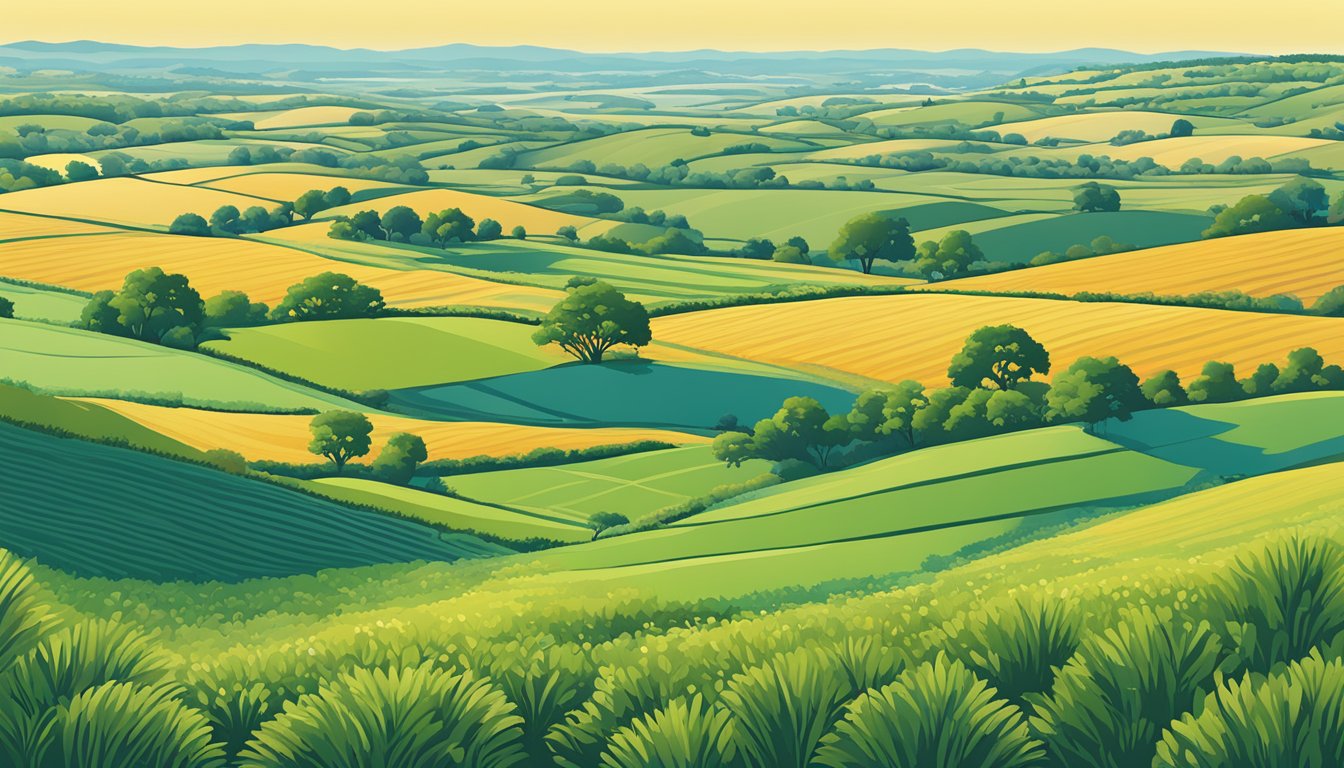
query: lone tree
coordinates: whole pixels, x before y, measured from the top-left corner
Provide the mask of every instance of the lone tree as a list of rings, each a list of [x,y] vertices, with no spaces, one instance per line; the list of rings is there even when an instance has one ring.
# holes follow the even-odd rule
[[[1114,187],[1093,182],[1087,182],[1074,189],[1074,209],[1081,212],[1111,212],[1121,210],[1121,201],[1119,193]]]
[[[629,519],[625,515],[618,513],[606,511],[600,511],[591,515],[589,519],[589,525],[594,531],[593,538],[596,539],[603,531],[616,526],[625,525],[629,523]]]
[[[0,319],[10,319],[14,317],[14,305],[12,301],[4,297],[0,297]]]
[[[1097,424],[1115,418],[1124,421],[1129,420],[1134,410],[1143,408],[1148,403],[1140,387],[1139,379],[1129,367],[1118,362],[1115,357],[1099,358],[1084,356],[1054,378],[1047,396],[1050,419],[1068,421],[1080,420],[1086,423],[1085,430],[1091,433]]]
[[[987,381],[1000,390],[1014,389],[1018,383],[1035,375],[1050,373],[1050,359],[1047,350],[1022,328],[1007,324],[980,328],[970,335],[961,351],[953,357],[947,374],[954,387],[979,388]]]
[[[325,271],[290,287],[285,297],[271,312],[271,318],[278,320],[303,320],[371,317],[379,313],[385,305],[379,290],[359,283],[347,275]]]
[[[180,215],[170,224],[169,231],[172,234],[191,236],[210,236],[212,232],[208,223],[202,216],[194,213],[185,213]]]
[[[308,447],[311,453],[329,458],[339,475],[349,459],[365,455],[370,451],[372,424],[363,413],[340,410],[323,412],[310,421],[310,431],[313,437]]]
[[[1195,129],[1193,124],[1190,121],[1183,118],[1178,118],[1173,123],[1169,132],[1170,137],[1187,137],[1193,135]]]
[[[854,260],[858,261],[864,273],[870,273],[877,258],[889,261],[909,260],[915,256],[915,249],[908,222],[903,218],[892,218],[876,213],[870,213],[859,216],[844,224],[829,249],[830,258],[837,261]]]
[[[647,311],[642,304],[628,299],[619,290],[604,282],[599,281],[577,286],[549,312],[531,338],[539,346],[555,343],[584,364],[601,364],[605,352],[618,345],[644,346],[651,341],[651,333]]]
[[[372,464],[372,468],[377,475],[388,482],[403,485],[409,483],[417,466],[428,458],[426,446],[422,438],[410,433],[401,432],[391,435],[386,444]]]

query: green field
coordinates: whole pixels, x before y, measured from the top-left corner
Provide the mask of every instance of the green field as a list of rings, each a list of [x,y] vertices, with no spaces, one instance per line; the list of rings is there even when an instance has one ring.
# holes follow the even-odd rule
[[[710,491],[720,485],[743,482],[769,470],[769,462],[753,460],[731,469],[713,458],[707,446],[694,446],[559,466],[507,470],[451,476],[445,479],[448,485],[464,496],[535,513],[557,516],[582,523],[598,512],[617,512],[633,519]]]
[[[347,404],[341,399],[292,384],[260,372],[200,355],[138,341],[79,330],[23,321],[5,321],[5,333],[0,342],[0,369],[6,378],[60,394],[103,395],[179,400],[186,405],[210,405],[240,409],[321,409]]]
[[[381,318],[325,321],[229,330],[227,341],[207,343],[206,347],[330,387],[349,390],[395,389],[492,377],[541,369],[563,360],[535,346],[529,338],[536,327],[517,323],[476,318]],[[419,351],[407,359],[406,350]]]
[[[0,475],[10,499],[22,501],[9,507],[0,528],[8,549],[80,575],[161,580],[235,580],[309,572],[317,569],[430,559],[444,560],[498,553],[500,549],[465,536],[443,539],[431,528],[325,502],[263,483],[138,452],[45,435],[0,424],[0,444],[6,457]]]
[[[0,295],[14,304],[14,317],[21,319],[66,324],[77,322],[84,307],[88,302],[87,298],[79,295],[0,281]]]

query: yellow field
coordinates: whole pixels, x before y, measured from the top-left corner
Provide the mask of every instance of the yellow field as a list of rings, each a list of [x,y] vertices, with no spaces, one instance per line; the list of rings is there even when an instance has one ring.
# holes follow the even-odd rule
[[[151,182],[127,177],[116,177],[8,193],[0,201],[0,208],[12,211],[53,215],[76,219],[82,219],[166,229],[177,216],[183,213],[196,213],[207,218],[219,207],[228,204],[243,209],[253,205],[268,205],[268,201],[216,190]]]
[[[1105,154],[1115,159],[1136,160],[1141,157],[1149,157],[1159,164],[1175,168],[1191,158],[1198,158],[1207,163],[1219,163],[1235,155],[1245,159],[1253,157],[1269,158],[1334,143],[1329,140],[1290,136],[1258,135],[1220,135],[1172,138],[1141,142],[1120,147],[1109,146],[1089,148],[1093,154]]]
[[[1019,133],[1030,142],[1047,137],[1078,140],[1085,142],[1107,142],[1123,130],[1141,130],[1154,135],[1168,132],[1176,119],[1184,117],[1198,127],[1226,122],[1215,118],[1188,117],[1167,113],[1140,111],[1119,110],[1056,116],[994,126],[993,129],[1001,134]]]
[[[88,164],[101,171],[101,163],[96,159],[88,155],[67,153],[55,153],[28,157],[24,162],[53,170],[65,175],[68,164],[73,161],[78,161]]]
[[[392,432],[411,432],[425,439],[430,459],[466,458],[479,455],[500,456],[524,453],[543,446],[566,450],[655,439],[677,444],[698,444],[708,442],[708,438],[664,430],[613,428],[551,428],[480,422],[438,422],[384,415],[369,415],[374,426],[372,459]],[[201,450],[225,448],[239,452],[250,460],[268,460],[297,463],[314,463],[326,461],[306,450],[311,437],[308,426],[313,416],[295,415],[242,414],[156,406],[109,399],[90,398],[86,400],[107,408],[171,438]]]
[[[1239,290],[1255,296],[1291,293],[1309,305],[1327,291],[1344,283],[1344,229],[1324,228],[1263,233],[1168,246],[939,283],[936,288],[999,292],[1028,291],[1055,292],[1069,295],[1083,291],[1172,295],[1209,291]]]
[[[0,212],[0,242],[33,238],[87,234],[114,231],[110,228],[88,223],[20,214]]]
[[[164,234],[136,232],[28,240],[0,246],[0,275],[91,291],[116,288],[129,271],[148,266],[161,266],[165,271],[185,273],[195,288],[207,297],[225,289],[245,291],[251,299],[274,305],[291,285],[325,271],[339,271],[380,289],[390,305],[419,306],[458,304],[508,308],[547,308],[558,299],[560,293],[537,288],[496,283],[439,271],[386,269],[324,258],[298,249],[234,238],[191,238]]]
[[[1262,362],[1283,359],[1292,348],[1312,345],[1330,360],[1344,361],[1344,323],[1326,318],[1117,303],[1085,303],[1053,300],[928,294],[920,295],[839,298],[813,302],[726,308],[654,319],[653,336],[658,341],[775,364],[829,369],[889,382],[912,378],[931,386],[945,383],[948,363],[970,333],[985,325],[1009,323],[1023,327],[1048,348],[1057,371],[1083,355],[1116,356],[1143,377],[1169,367],[1185,377],[1194,376],[1209,359],[1232,362],[1243,372]]]
[[[273,111],[234,113],[223,113],[212,116],[232,120],[251,120],[257,130],[263,130],[337,124],[346,124],[351,115],[362,110],[340,106],[314,106],[278,111]]]
[[[530,234],[553,234],[560,226],[574,226],[590,236],[608,231],[620,223],[553,211],[539,207],[501,198],[448,189],[434,189],[395,195],[324,211],[317,218],[327,219],[340,215],[350,215],[361,210],[377,210],[380,214],[395,206],[404,205],[413,209],[422,216],[448,208],[457,207],[478,222],[484,218],[492,218],[499,222],[507,233],[515,225],[522,224]]]
[[[278,201],[293,201],[305,192],[315,189],[328,190],[336,186],[342,186],[353,193],[373,189],[388,189],[403,186],[381,181],[316,174],[286,173],[248,173],[243,175],[200,182],[198,186]]]

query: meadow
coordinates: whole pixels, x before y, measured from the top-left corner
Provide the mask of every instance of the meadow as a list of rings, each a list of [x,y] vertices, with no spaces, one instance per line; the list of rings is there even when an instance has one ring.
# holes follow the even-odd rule
[[[1104,54],[854,53],[788,57],[714,53],[607,56],[451,46],[428,53],[251,46],[184,63],[165,50],[81,43],[0,47],[0,534],[0,764],[41,768],[356,768],[360,767],[851,768],[862,766],[1273,768],[1344,766],[1344,531],[1344,260],[1344,65],[1330,56],[1091,59]]]

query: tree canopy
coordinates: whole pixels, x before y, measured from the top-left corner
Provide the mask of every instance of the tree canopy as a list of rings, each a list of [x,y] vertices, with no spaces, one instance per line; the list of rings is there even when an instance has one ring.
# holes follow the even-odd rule
[[[1018,383],[1037,374],[1047,374],[1050,370],[1050,356],[1044,347],[1021,328],[1007,324],[981,327],[969,336],[962,350],[954,356],[949,367],[948,376],[954,386],[973,388],[981,387],[986,381],[999,389],[1006,390],[1015,388]]]
[[[1111,212],[1121,210],[1121,201],[1119,193],[1114,187],[1091,181],[1074,188],[1074,209],[1080,212]]]
[[[271,318],[279,320],[306,320],[372,317],[380,313],[385,305],[379,289],[361,284],[348,275],[332,272],[324,272],[291,286],[282,300],[271,312]]]
[[[329,459],[339,474],[349,459],[365,455],[370,451],[372,424],[364,414],[345,410],[334,410],[319,414],[312,419],[309,426],[312,437],[308,447],[310,452]]]
[[[858,261],[864,273],[871,273],[875,261],[879,259],[890,261],[908,260],[914,257],[915,250],[908,223],[904,218],[894,218],[878,213],[867,213],[854,218],[844,224],[829,248],[829,256],[836,261],[854,260]],[[769,257],[772,247],[763,257]]]
[[[599,364],[608,350],[617,345],[644,346],[652,340],[648,314],[643,304],[628,299],[614,287],[604,282],[597,281],[590,284],[576,286],[552,308],[531,338],[540,347],[553,343],[585,364]]]

